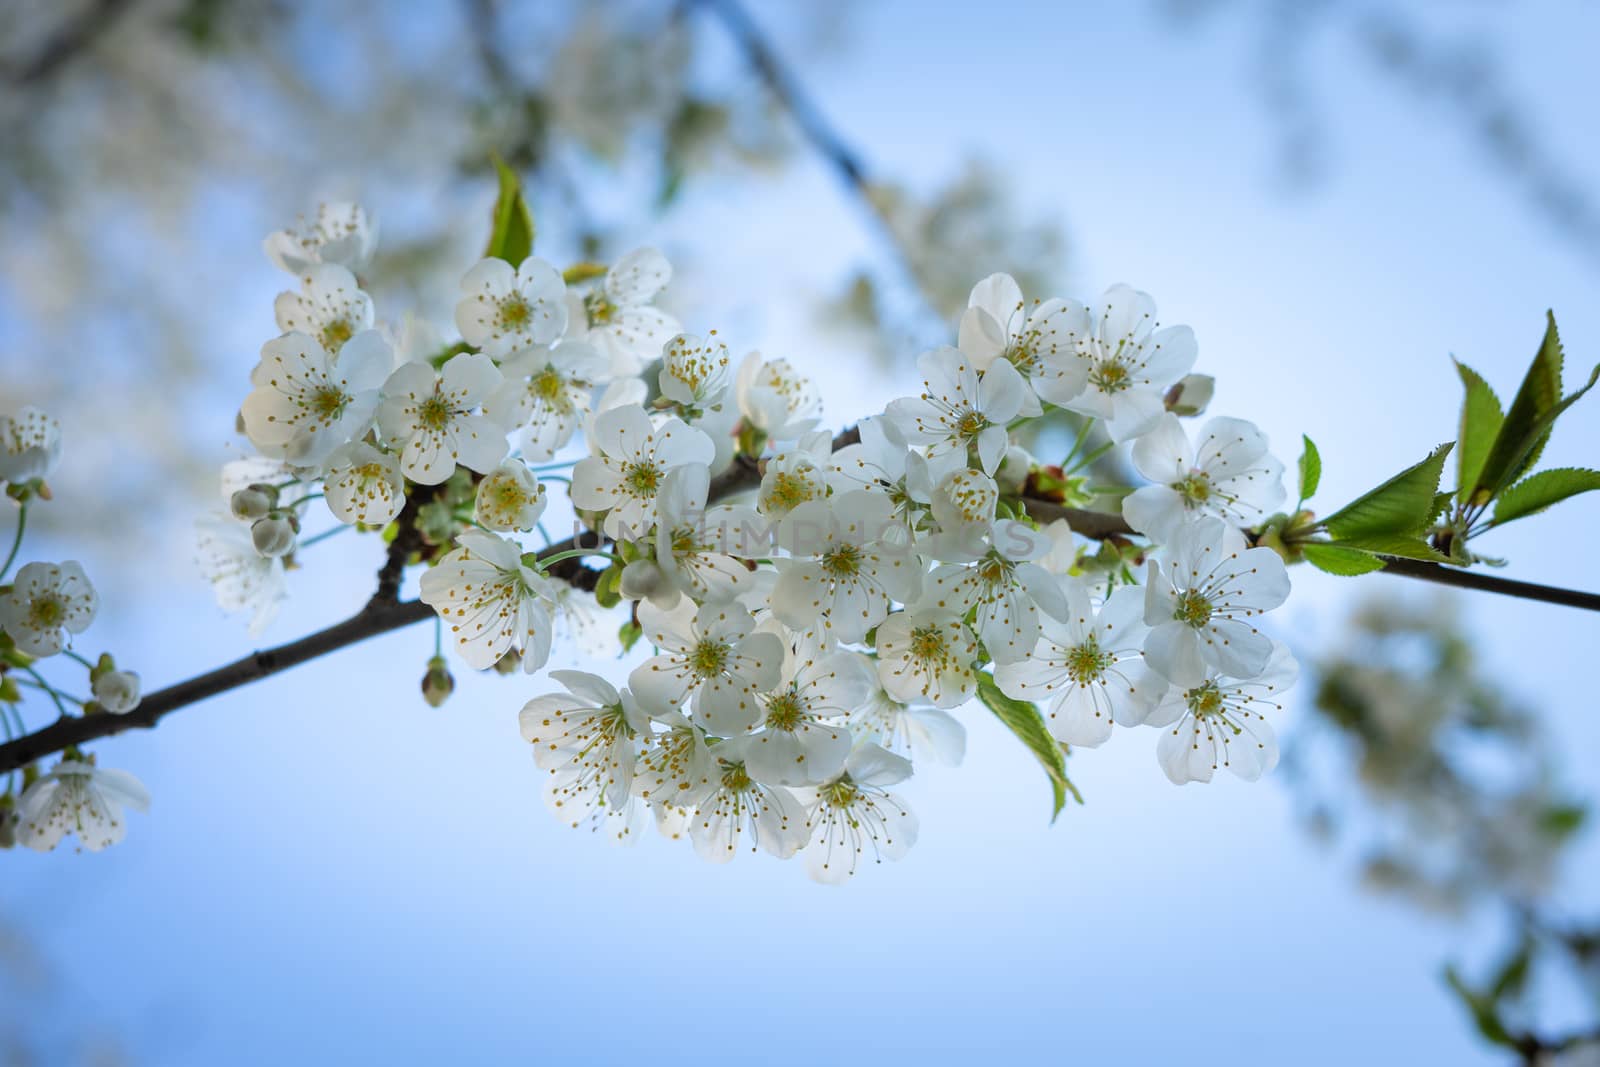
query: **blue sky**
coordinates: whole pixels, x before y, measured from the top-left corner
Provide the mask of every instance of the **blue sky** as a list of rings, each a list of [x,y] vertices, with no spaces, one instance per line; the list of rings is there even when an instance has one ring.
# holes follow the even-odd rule
[[[941,1062],[1057,1054],[1091,1062],[1492,1063],[1437,980],[1441,961],[1483,945],[1481,935],[1356,891],[1348,862],[1305,838],[1282,782],[1171,787],[1154,762],[1154,735],[1134,731],[1072,761],[1087,802],[1048,826],[1046,788],[1024,751],[974,707],[965,766],[922,769],[906,793],[922,818],[922,839],[905,862],[867,871],[842,892],[812,885],[797,864],[741,859],[722,869],[655,838],[623,850],[569,831],[547,815],[514,714],[540,681],[468,676],[442,710],[415,698],[432,633],[416,627],[183,713],[153,732],[100,744],[101,762],[135,771],[156,797],[123,845],[103,855],[5,856],[0,912],[27,929],[60,978],[57,995],[21,1005],[49,1033],[113,1033],[138,1062],[168,1064],[475,1060],[807,1063],[825,1059]],[[1236,13],[1181,33],[1140,5],[880,4],[861,12],[851,47],[804,69],[821,105],[882,172],[926,188],[976,155],[1003,165],[1029,211],[1067,227],[1074,255],[1068,291],[1085,296],[1122,280],[1153,292],[1167,321],[1191,323],[1219,390],[1212,411],[1256,420],[1290,461],[1303,431],[1323,447],[1323,505],[1341,503],[1454,435],[1454,352],[1508,393],[1531,356],[1547,306],[1560,315],[1570,378],[1600,357],[1596,270],[1488,170],[1445,112],[1391,90],[1335,40],[1314,57],[1336,140],[1333,175],[1318,189],[1287,195],[1273,183],[1272,131],[1250,89],[1250,38]],[[824,170],[805,161],[779,180],[691,186],[681,212],[635,237],[695,261],[695,321],[816,371],[833,421],[844,425],[912,385],[866,371],[796,308],[872,251],[862,218]],[[1488,667],[1566,740],[1571,781],[1593,796],[1600,731],[1585,666],[1600,633],[1592,615],[1482,596],[1468,606]],[[1577,174],[1600,179],[1600,119],[1592,109],[1595,9],[1460,5],[1447,25],[1492,31],[1509,73]],[[156,687],[245,653],[251,644],[237,620],[221,621],[178,540],[151,548],[176,575],[153,603],[105,610],[94,634]],[[1586,498],[1496,539],[1517,577],[1597,589],[1600,567],[1585,552],[1600,502]],[[286,640],[346,615],[367,596],[377,545],[341,537],[312,556],[269,640]],[[1354,593],[1399,579],[1339,580],[1300,569],[1276,632],[1305,653],[1331,637]],[[237,274],[241,337],[268,337],[277,278],[260,260],[256,234],[210,252]],[[1595,464],[1600,421],[1581,412],[1557,433],[1546,464]],[[1569,866],[1564,900],[1593,904],[1600,877],[1592,841]],[[230,353],[241,395],[256,342]],[[219,444],[232,417],[217,410]],[[974,279],[1006,264],[973,264]]]

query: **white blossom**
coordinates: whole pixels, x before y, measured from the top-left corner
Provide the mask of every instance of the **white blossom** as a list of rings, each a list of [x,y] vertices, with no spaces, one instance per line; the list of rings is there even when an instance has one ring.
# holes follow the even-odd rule
[[[24,405],[14,416],[0,416],[0,482],[21,485],[46,478],[53,472],[59,461],[62,447],[59,421],[38,408]]]
[[[387,443],[400,450],[400,464],[407,477],[422,485],[436,485],[448,479],[459,464],[479,473],[491,471],[508,450],[505,427],[475,410],[503,380],[490,358],[481,353],[464,353],[451,358],[437,375],[427,364],[405,364],[396,369],[383,386],[384,399],[378,410],[378,425]]]
[[[672,710],[651,716],[666,729],[647,737],[636,768],[633,789],[638,796],[659,807],[693,808],[709,795],[720,779],[721,770],[707,743],[705,730],[676,711]]]
[[[652,248],[641,248],[625,255],[611,267],[600,287],[585,294],[569,293],[571,335],[589,342],[607,357],[612,375],[624,377],[638,374],[647,361],[659,357],[666,342],[682,331],[678,321],[650,303],[671,281],[672,267],[661,253]]]
[[[658,386],[662,396],[683,407],[704,408],[720,403],[731,385],[730,355],[726,345],[716,338],[714,334],[709,339],[687,334],[680,334],[672,338],[662,349],[662,366],[658,376]]]
[[[960,721],[946,711],[917,703],[897,701],[875,680],[866,701],[851,713],[846,722],[858,742],[872,741],[894,753],[904,755],[915,761],[930,760],[945,766],[958,766],[964,758],[966,746],[966,731]]]
[[[1029,388],[1012,364],[997,360],[981,375],[973,361],[956,348],[945,347],[924,354],[917,363],[925,382],[921,396],[894,400],[888,405],[887,414],[910,443],[926,445],[927,459],[946,471],[965,465],[969,448],[975,448],[982,470],[992,475],[1006,451],[1009,422],[1018,416]]]
[[[554,597],[552,582],[523,561],[522,549],[514,542],[484,531],[468,530],[457,536],[458,546],[421,577],[420,599],[435,609],[468,665],[479,670],[490,668],[511,648],[519,650],[523,671],[531,674],[543,667],[549,658],[552,636]]]
[[[274,304],[277,327],[284,332],[299,332],[310,336],[329,353],[337,352],[359,333],[372,328],[374,321],[373,303],[349,270],[337,264],[328,263],[311,266],[301,275],[302,285],[299,293],[290,291],[281,293]]]
[[[801,504],[826,497],[829,489],[829,474],[833,461],[832,438],[825,430],[804,434],[791,446],[771,457],[765,463],[757,499],[760,511],[773,516],[782,516]]]
[[[1164,391],[1190,371],[1198,352],[1193,332],[1188,326],[1158,327],[1155,302],[1148,294],[1120,284],[1109,288],[1094,307],[1073,304],[1067,330],[1077,339],[1073,348],[1088,381],[1084,391],[1064,407],[1104,420],[1113,441],[1126,441],[1150,430],[1164,412]]]
[[[356,441],[337,449],[329,456],[325,465],[324,485],[325,499],[332,514],[343,523],[382,527],[394,520],[403,508],[405,500],[405,480],[397,457],[362,441]]]
[[[667,472],[658,497],[655,562],[661,573],[663,588],[655,598],[660,606],[670,607],[673,597],[685,593],[700,603],[733,599],[749,584],[752,573],[739,558],[764,555],[761,535],[766,531],[766,523],[753,509],[723,505],[707,508],[710,479],[708,468],[694,463]]]
[[[1039,399],[1063,406],[1078,396],[1087,385],[1088,369],[1074,354],[1073,345],[1079,340],[1076,304],[1056,298],[1029,306],[1011,275],[997,272],[973,286],[959,329],[958,347],[983,372],[999,358],[1011,363],[1030,384],[1020,415],[1040,415]]]
[[[649,733],[649,722],[626,689],[620,692],[604,679],[583,671],[551,671],[551,678],[566,687],[567,693],[542,696],[529,701],[518,715],[522,737],[533,745],[536,765],[551,773],[544,790],[545,800],[555,814],[575,828],[587,822],[607,826],[615,833],[630,838],[635,820],[628,809],[640,807],[631,793],[640,746]]]
[[[759,722],[761,711],[756,695],[769,690],[777,683],[783,655],[782,642],[773,634],[755,632],[755,623],[749,612],[735,603],[709,604],[699,608],[687,600],[667,612],[646,601],[638,605],[638,620],[644,635],[660,652],[631,671],[629,685],[647,711],[654,715],[675,711],[688,700],[695,715],[709,729],[723,735],[740,734]]]
[[[1041,703],[1050,733],[1062,743],[1093,747],[1109,738],[1114,724],[1129,726],[1140,724],[1168,687],[1166,680],[1145,668],[1141,646],[1147,631],[1143,620],[1144,596],[1136,587],[1119,587],[1096,611],[1084,580],[1069,580],[1063,585],[1069,611],[1064,621],[1045,617],[1038,643],[1025,660],[995,666],[994,678],[1001,691],[1014,699]]]
[[[11,580],[11,588],[0,596],[0,629],[10,636],[18,650],[29,656],[44,657],[55,655],[71,642],[67,635],[82,633],[94,619],[98,606],[98,597],[80,564],[74,560],[58,563],[33,562],[22,566]]]
[[[1156,484],[1140,488],[1123,500],[1123,515],[1134,529],[1160,541],[1170,539],[1184,520],[1199,515],[1214,515],[1238,527],[1254,525],[1282,503],[1285,493],[1282,482],[1284,465],[1268,453],[1268,440],[1253,424],[1239,419],[1222,417],[1210,419],[1200,430],[1193,446],[1177,416],[1168,413],[1133,444],[1132,460],[1139,473]]]
[[[376,330],[362,330],[332,353],[303,332],[290,332],[265,344],[260,363],[252,376],[255,387],[242,404],[241,414],[251,443],[296,465],[319,466],[334,449],[365,434],[375,415],[383,386],[393,364],[393,354]]]
[[[1272,650],[1272,640],[1259,632],[1249,620],[1283,603],[1291,588],[1282,558],[1270,548],[1249,548],[1242,533],[1218,519],[1208,517],[1184,524],[1163,551],[1163,561],[1150,560],[1145,588],[1145,622],[1152,628],[1143,646],[1147,663],[1177,686],[1198,685],[1205,677],[1207,664],[1236,678],[1251,678],[1263,669]]]
[[[479,482],[475,498],[475,518],[481,525],[495,531],[528,531],[535,528],[548,505],[547,494],[532,471],[520,460],[510,459],[502,462]]]
[[[926,581],[922,604],[964,617],[973,611],[976,631],[991,659],[998,664],[1014,663],[1030,655],[1040,635],[1040,612],[1063,619],[1068,613],[1068,605],[1055,578],[1033,561],[1044,556],[1052,546],[1049,538],[1026,523],[1008,519],[995,522],[987,550],[976,562],[944,564],[934,569]]]
[[[225,516],[210,516],[197,521],[197,544],[198,562],[204,577],[211,583],[218,604],[226,613],[249,612],[249,632],[251,636],[258,636],[275,617],[285,595],[282,559],[262,557],[255,549],[249,526]]]
[[[924,699],[937,708],[950,708],[962,704],[973,695],[977,685],[973,665],[977,653],[977,644],[971,632],[959,616],[931,607],[893,613],[877,628],[876,645],[879,656],[877,668],[882,687],[895,699],[906,702]]]
[[[75,833],[82,848],[97,852],[121,841],[126,833],[124,808],[147,812],[151,798],[143,785],[127,771],[98,769],[92,762],[80,759],[65,759],[51,771],[38,779],[23,792],[17,804],[18,840],[35,851],[49,852],[69,833]]]
[[[688,831],[697,853],[712,862],[726,862],[747,846],[752,853],[759,848],[786,860],[807,843],[808,827],[805,808],[787,788],[756,781],[741,758],[745,739],[737,739],[717,745],[718,769],[710,793],[698,804]]]
[[[743,361],[738,372],[735,389],[739,412],[748,423],[775,441],[792,441],[814,428],[821,413],[821,401],[814,382],[799,373],[786,359],[764,360],[758,352],[752,352]]]
[[[892,601],[907,602],[915,599],[921,587],[921,559],[888,536],[893,528],[890,503],[884,495],[856,489],[799,505],[779,522],[776,541],[790,556],[776,561],[779,578],[770,598],[773,613],[789,627],[800,631],[822,622],[823,629],[835,640],[856,642],[888,615]]]
[[[263,242],[263,251],[274,265],[292,275],[299,276],[317,264],[333,262],[359,275],[369,265],[376,246],[379,227],[376,219],[370,217],[358,203],[334,201],[320,204],[313,220],[300,219],[295,226],[271,233]]]
[[[744,747],[745,762],[751,776],[766,783],[794,786],[818,783],[839,774],[852,747],[852,736],[845,722],[850,714],[867,700],[876,678],[854,653],[842,652],[825,653],[806,642],[788,661],[776,687],[759,697],[762,719]]]
[[[1283,711],[1283,695],[1298,677],[1298,664],[1286,646],[1273,641],[1265,667],[1245,679],[1212,668],[1194,685],[1173,687],[1146,719],[1147,724],[1163,728],[1156,754],[1166,774],[1174,783],[1209,782],[1218,767],[1224,767],[1245,780],[1254,781],[1277,765],[1279,751],[1274,732],[1264,714]]]
[[[808,874],[816,881],[838,885],[850,880],[870,849],[873,863],[902,859],[916,842],[919,829],[918,819],[902,798],[886,789],[908,778],[913,771],[910,762],[874,744],[864,744],[851,753],[840,776],[805,794],[809,840],[805,850]]]
[[[657,498],[668,471],[689,464],[709,465],[715,449],[707,435],[671,417],[657,427],[640,407],[623,405],[596,416],[590,444],[595,454],[576,463],[570,494],[576,507],[590,511],[608,511],[603,530],[614,538],[642,539],[657,519]]]
[[[501,370],[506,379],[484,403],[484,412],[512,432],[521,431],[521,449],[525,458],[538,463],[549,459],[574,436],[589,411],[593,389],[609,375],[606,358],[590,344],[567,340],[548,348],[541,346],[526,349],[502,361]]]
[[[504,260],[492,257],[483,259],[467,272],[461,283],[462,298],[455,307],[455,321],[463,339],[491,358],[502,359],[526,348],[554,343],[567,328],[566,286],[559,271],[543,259],[527,257],[518,268]]]

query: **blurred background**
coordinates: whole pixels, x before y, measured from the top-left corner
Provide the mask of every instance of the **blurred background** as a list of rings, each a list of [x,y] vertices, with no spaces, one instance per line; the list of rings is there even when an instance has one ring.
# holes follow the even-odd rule
[[[1555,308],[1574,376],[1600,358],[1600,115],[1593,107],[1600,10],[1589,4],[1198,0],[1133,3],[599,3],[331,0],[0,0],[0,411],[37,403],[62,419],[67,451],[29,557],[82,559],[103,595],[87,653],[110,647],[154,689],[248,652],[243,620],[222,618],[193,565],[193,518],[217,507],[216,469],[241,452],[233,417],[284,284],[259,242],[328,198],[357,198],[382,219],[381,255],[369,273],[380,319],[398,327],[409,310],[448,328],[457,281],[485,240],[496,150],[523,174],[539,224],[538,252],[560,264],[656,244],[678,269],[665,303],[691,328],[792,361],[816,377],[836,427],[911,389],[917,351],[949,337],[973,281],[1006,269],[1033,295],[1091,296],[1121,280],[1151,291],[1167,321],[1191,323],[1219,389],[1210,411],[1256,420],[1291,463],[1306,432],[1324,453],[1324,511],[1455,437],[1457,355],[1510,395]],[[719,868],[657,838],[619,850],[549,817],[514,714],[543,681],[457,673],[458,692],[435,711],[416,692],[433,637],[426,626],[387,636],[94,747],[150,786],[155,805],[109,853],[0,856],[0,1063],[184,1064],[378,1061],[920,1062],[1060,1054],[1089,1062],[1595,1064],[1600,1053],[1600,854],[1587,815],[1600,781],[1592,663],[1600,622],[1573,609],[1431,590],[1390,576],[1337,579],[1302,567],[1275,628],[1309,667],[1284,723],[1285,764],[1264,783],[1171,787],[1156,765],[1152,733],[1128,731],[1070,763],[1086,802],[1048,825],[1047,788],[1021,747],[974,705],[965,766],[922,769],[906,791],[924,826],[912,855],[832,891],[765,857]],[[1518,578],[1598,590],[1597,500],[1585,497],[1484,540]],[[307,554],[266,644],[321,629],[364,603],[382,554],[375,538],[341,537]],[[1600,424],[1591,411],[1563,421],[1545,464],[1595,466]],[[609,654],[574,653],[568,663],[620,676]]]

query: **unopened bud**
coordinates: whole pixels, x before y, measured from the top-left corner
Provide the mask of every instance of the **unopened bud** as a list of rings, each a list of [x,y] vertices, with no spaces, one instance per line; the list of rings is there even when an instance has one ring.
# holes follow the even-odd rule
[[[1190,374],[1169,389],[1164,398],[1166,409],[1180,416],[1193,416],[1202,413],[1210,403],[1214,390],[1214,378],[1208,375]]]
[[[125,714],[137,708],[141,699],[141,687],[140,678],[137,672],[110,670],[99,675],[92,683],[94,698],[104,710],[113,714]]]
[[[514,648],[510,648],[493,664],[493,669],[499,674],[506,676],[514,675],[520,671],[522,666],[522,658],[520,652]]]
[[[624,598],[635,601],[651,597],[662,591],[667,583],[666,575],[653,560],[641,559],[627,564],[621,573],[619,590]]]
[[[443,657],[436,656],[429,659],[426,672],[421,682],[421,690],[425,700],[431,707],[438,708],[444,704],[453,691],[455,683]]]
[[[15,680],[8,676],[0,676],[0,702],[11,703],[20,703],[22,699],[21,690]]]
[[[256,521],[251,527],[252,541],[257,551],[263,556],[270,558],[277,558],[287,554],[294,548],[296,536],[295,524],[292,517],[282,512],[274,512]]]
[[[252,521],[266,517],[277,506],[277,491],[273,486],[261,484],[254,484],[235,492],[230,499],[230,509],[236,518],[247,521]]]
[[[1033,463],[1033,457],[1023,448],[1013,444],[1007,449],[995,474],[995,481],[1003,494],[1014,495],[1022,491]]]

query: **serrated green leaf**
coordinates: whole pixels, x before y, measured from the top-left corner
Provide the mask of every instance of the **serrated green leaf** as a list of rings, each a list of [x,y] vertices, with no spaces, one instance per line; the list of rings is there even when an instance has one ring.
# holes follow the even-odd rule
[[[1454,444],[1444,444],[1435,449],[1426,459],[1400,473],[1328,517],[1322,524],[1339,541],[1361,537],[1395,534],[1415,534],[1430,524],[1443,465]]]
[[[1399,535],[1374,535],[1365,537],[1334,541],[1334,547],[1347,548],[1374,554],[1437,563],[1453,563],[1449,557],[1439,552],[1426,542],[1416,538]]]
[[[1585,492],[1600,489],[1600,471],[1580,468],[1557,468],[1536,473],[1504,490],[1496,501],[1493,519],[1495,525],[1501,525],[1539,512],[1567,498]]]
[[[1548,434],[1549,422],[1541,418],[1557,407],[1561,400],[1561,373],[1563,354],[1553,312],[1547,312],[1547,328],[1536,355],[1503,420],[1501,426],[1476,478],[1469,500],[1479,506],[1486,504],[1530,465]]]
[[[1357,576],[1384,568],[1383,561],[1364,551],[1318,542],[1307,542],[1300,545],[1304,558],[1316,568],[1330,574],[1341,576]]]
[[[1303,435],[1303,451],[1298,461],[1299,479],[1299,502],[1303,503],[1314,495],[1320,483],[1322,468],[1319,451],[1308,435]]]
[[[497,154],[493,160],[499,180],[499,193],[494,210],[492,231],[485,253],[486,257],[500,258],[515,267],[520,265],[531,253],[535,234],[533,217],[523,196],[519,177]]]
[[[1064,807],[1068,791],[1082,804],[1082,799],[1068,777],[1062,748],[1050,734],[1038,707],[1034,704],[1013,699],[1000,691],[991,674],[978,672],[978,697],[1031,751],[1044,769],[1050,782],[1053,797],[1052,823]]]
[[[1457,499],[1465,504],[1476,484],[1486,459],[1499,433],[1504,417],[1500,401],[1486,381],[1471,368],[1457,360],[1455,366],[1465,388],[1459,423],[1456,455],[1458,475]]]

